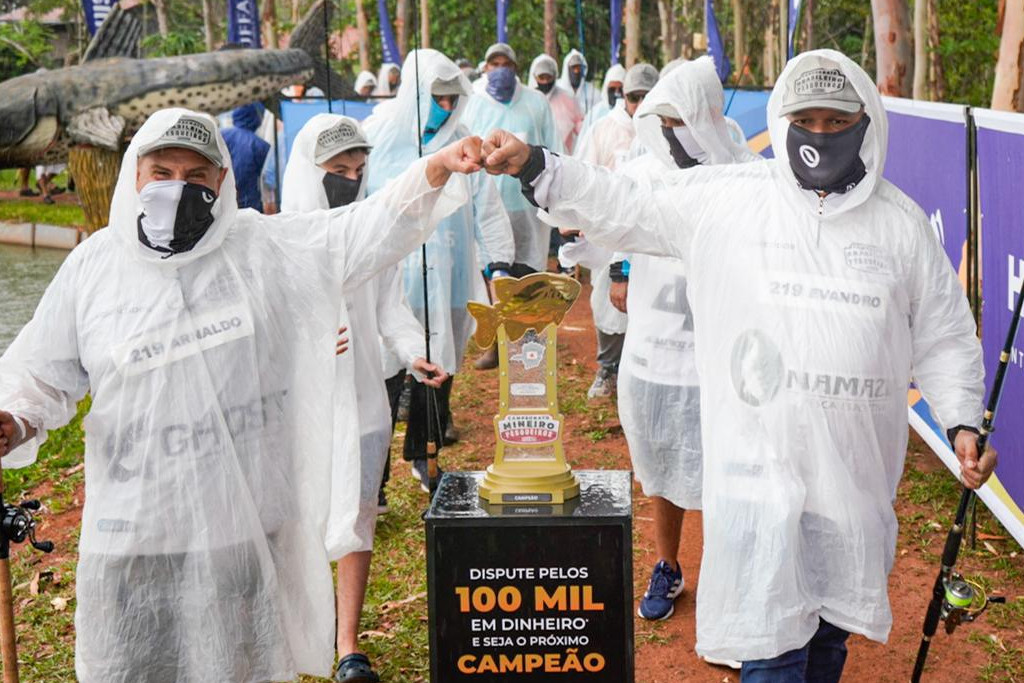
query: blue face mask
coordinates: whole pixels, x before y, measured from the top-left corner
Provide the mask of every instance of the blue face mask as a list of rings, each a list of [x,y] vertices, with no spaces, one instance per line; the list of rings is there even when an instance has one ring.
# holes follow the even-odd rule
[[[430,102],[430,108],[424,128],[423,139],[423,144],[428,144],[440,130],[450,117],[452,112],[444,110],[432,96]],[[457,100],[454,101],[452,107],[457,106]]]
[[[509,67],[498,67],[488,72],[486,90],[494,99],[504,104],[506,104],[510,102],[514,94],[516,83],[516,78],[515,71]]]

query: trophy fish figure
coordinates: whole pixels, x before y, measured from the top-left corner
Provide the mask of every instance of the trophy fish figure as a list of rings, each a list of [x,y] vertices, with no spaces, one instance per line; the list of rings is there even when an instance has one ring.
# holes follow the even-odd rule
[[[579,495],[579,484],[565,460],[562,438],[563,417],[559,412],[557,398],[556,330],[580,293],[580,283],[566,276],[544,273],[535,273],[520,279],[502,278],[493,281],[497,300],[493,306],[470,302],[467,308],[477,322],[475,342],[485,348],[498,341],[500,391],[499,413],[494,418],[496,441],[495,461],[487,469],[479,494],[491,504],[562,503]]]

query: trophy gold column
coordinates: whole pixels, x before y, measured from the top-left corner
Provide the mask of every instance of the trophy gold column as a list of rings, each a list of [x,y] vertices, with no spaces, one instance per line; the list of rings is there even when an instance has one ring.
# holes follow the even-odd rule
[[[562,441],[563,418],[558,409],[556,328],[579,295],[580,283],[570,277],[546,273],[535,273],[520,279],[502,278],[493,281],[497,300],[493,307],[470,302],[469,310],[478,323],[474,341],[483,349],[498,342],[500,390],[499,412],[494,419],[496,439],[495,460],[487,469],[479,495],[492,504],[518,504],[529,502],[560,504],[579,495],[579,485],[565,459]]]

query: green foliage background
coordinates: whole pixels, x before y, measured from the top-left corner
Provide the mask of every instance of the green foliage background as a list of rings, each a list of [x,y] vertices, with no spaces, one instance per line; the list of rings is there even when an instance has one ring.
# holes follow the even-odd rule
[[[938,50],[947,79],[947,101],[987,106],[990,100],[998,42],[995,32],[998,0],[935,0],[941,32]],[[432,46],[455,58],[464,57],[476,63],[496,37],[495,0],[429,0]],[[875,62],[870,0],[814,0],[814,47],[828,47],[844,52],[872,74]],[[608,66],[610,55],[609,0],[582,0],[583,45],[578,38],[576,0],[557,0],[559,57],[572,48],[584,48],[594,77],[599,78]],[[166,0],[172,31],[166,36],[157,36],[153,8],[146,7],[147,34],[143,47],[150,56],[185,54],[204,50],[201,3],[195,0]],[[44,66],[56,66],[47,50],[52,34],[38,22],[31,21],[0,26],[0,80]],[[523,69],[543,48],[543,0],[510,0],[508,11],[509,40],[519,54]],[[757,81],[763,83],[764,26],[770,14],[771,0],[742,0],[750,67]],[[641,0],[641,59],[661,64],[660,29],[657,0]],[[55,8],[63,8],[65,21],[82,21],[79,0],[0,0],[2,12],[25,4],[37,17]],[[375,0],[363,0],[371,38],[370,50],[372,64],[380,64],[379,25]],[[732,57],[733,8],[729,0],[718,0],[715,5],[726,49]],[[355,24],[355,0],[332,0],[337,10],[334,21],[337,28]],[[291,0],[275,0],[279,30],[285,35],[291,27]],[[212,0],[218,42],[226,38],[226,1]],[[698,32],[703,23],[703,1],[687,0],[695,9],[679,20]],[[357,53],[337,64],[338,69],[353,77],[359,69]],[[410,0],[410,49],[414,43],[412,25],[418,19],[417,0]],[[2,38],[16,36],[27,51],[14,50]],[[396,17],[396,0],[386,0],[392,23]],[[300,13],[307,11],[313,0],[299,0]],[[804,43],[798,28],[797,47]],[[683,0],[667,0],[679,8]],[[267,0],[260,0],[260,9],[265,9]]]

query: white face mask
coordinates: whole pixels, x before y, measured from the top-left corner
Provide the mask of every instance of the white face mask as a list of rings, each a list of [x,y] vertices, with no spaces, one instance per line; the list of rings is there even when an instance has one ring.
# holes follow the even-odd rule
[[[204,235],[214,220],[212,210],[217,198],[216,192],[207,187],[178,180],[152,181],[141,189],[139,196],[143,211],[139,218],[139,238],[142,243],[155,250],[171,254],[190,250]]]
[[[700,145],[693,136],[689,126],[680,126],[672,129],[675,136],[682,146],[688,155],[702,164],[706,164],[709,158],[708,154]]]

